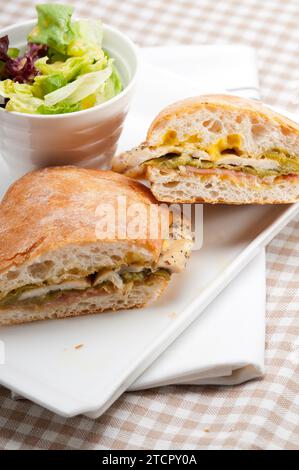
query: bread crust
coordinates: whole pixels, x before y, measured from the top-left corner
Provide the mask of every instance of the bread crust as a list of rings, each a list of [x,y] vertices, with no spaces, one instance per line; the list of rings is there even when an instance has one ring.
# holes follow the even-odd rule
[[[143,185],[124,176],[108,171],[78,168],[70,167],[53,167],[35,171],[25,175],[9,188],[0,205],[0,273],[7,271],[13,266],[21,265],[25,262],[31,261],[49,251],[66,245],[87,244],[98,241],[95,230],[97,221],[96,208],[101,203],[108,203],[115,206],[117,196],[126,196],[127,204],[142,203],[148,206],[156,202],[150,191]],[[125,240],[125,241],[149,250],[156,261],[159,257],[162,245],[162,239],[152,240],[148,238],[144,240]],[[117,233],[114,238],[104,242],[122,242]]]
[[[260,101],[248,99],[231,95],[226,95],[217,94],[213,95],[203,95],[196,97],[191,97],[172,104],[163,109],[156,117],[152,123],[147,133],[147,142],[151,141],[153,134],[162,129],[167,125],[168,121],[183,114],[191,114],[198,111],[204,107],[212,109],[221,107],[225,110],[230,111],[236,109],[240,110],[243,115],[249,114],[253,116],[258,116],[262,115],[266,121],[274,121],[278,124],[285,135],[296,133],[299,137],[299,125],[288,118],[283,116],[267,107]]]

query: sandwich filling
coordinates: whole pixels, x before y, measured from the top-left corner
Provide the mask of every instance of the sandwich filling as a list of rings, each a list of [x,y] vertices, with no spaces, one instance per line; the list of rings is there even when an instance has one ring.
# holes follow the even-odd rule
[[[172,230],[172,238],[163,241],[162,247],[159,259],[155,265],[151,265],[145,261],[143,257],[137,253],[127,253],[122,263],[112,266],[106,267],[102,267],[95,271],[89,273],[83,272],[80,275],[78,269],[73,270],[73,274],[64,272],[59,282],[49,280],[36,284],[25,285],[14,289],[7,293],[0,293],[0,310],[8,308],[14,305],[24,306],[37,305],[63,298],[64,299],[68,296],[74,293],[97,295],[108,293],[112,293],[118,289],[126,292],[134,286],[139,284],[148,285],[159,278],[168,281],[172,273],[182,271],[184,268],[192,247],[192,238],[190,233],[184,233],[184,237],[176,238],[176,229],[173,225]]]
[[[111,293],[117,289],[126,290],[132,288],[134,284],[147,284],[159,277],[169,280],[171,272],[168,269],[160,268],[153,270],[149,268],[135,267],[131,266],[123,269],[115,270],[108,268],[104,268],[98,272],[77,280],[63,282],[59,284],[49,284],[45,283],[38,285],[27,285],[9,292],[0,302],[0,309],[15,305],[41,304],[49,301],[53,301],[71,292],[74,293],[88,293],[92,294]]]
[[[151,158],[141,163],[145,170],[148,167],[155,167],[165,171],[176,170],[183,173],[185,168],[203,170],[202,174],[206,173],[211,173],[211,170],[229,170],[235,172],[241,172],[247,175],[253,175],[262,178],[271,176],[274,177],[280,176],[299,175],[299,163],[298,158],[281,149],[275,148],[264,152],[254,158],[242,149],[242,140],[240,135],[236,134],[232,134],[220,139],[215,143],[207,147],[202,145],[198,136],[192,136],[187,140],[183,142],[178,142],[175,135],[169,131],[162,143],[157,149],[159,156],[155,158]]]

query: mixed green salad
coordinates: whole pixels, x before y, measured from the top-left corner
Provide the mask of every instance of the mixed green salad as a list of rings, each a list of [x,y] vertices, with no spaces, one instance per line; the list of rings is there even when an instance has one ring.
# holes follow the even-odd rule
[[[83,110],[104,102],[119,94],[122,89],[122,83],[118,72],[107,52],[102,49],[103,29],[101,21],[91,19],[72,21],[73,8],[67,5],[57,4],[42,4],[36,6],[38,17],[37,25],[30,33],[27,39],[28,43],[25,53],[21,55],[18,49],[9,47],[9,36],[0,37],[0,94],[1,106],[10,111],[34,114],[63,114]]]

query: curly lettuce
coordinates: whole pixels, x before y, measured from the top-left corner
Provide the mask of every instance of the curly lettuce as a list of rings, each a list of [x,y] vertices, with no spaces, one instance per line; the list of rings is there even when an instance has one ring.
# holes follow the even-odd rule
[[[82,108],[82,103],[80,102],[72,104],[69,103],[64,101],[62,101],[53,106],[49,106],[43,103],[37,108],[37,112],[40,114],[50,115],[53,114],[65,114],[73,112],[79,111],[84,108]]]
[[[32,30],[28,36],[28,41],[34,43],[46,45],[55,51],[61,54],[67,54],[67,47],[74,38],[74,34],[71,23],[71,19],[74,8],[68,5],[58,4],[41,4],[36,6],[38,18],[37,26]]]
[[[9,39],[7,35],[0,38],[0,80],[11,79],[20,83],[31,83],[34,79],[38,72],[35,66],[35,62],[41,57],[45,55],[47,51],[47,46],[29,43],[26,51],[24,55],[18,56],[19,50],[16,48],[9,48]]]

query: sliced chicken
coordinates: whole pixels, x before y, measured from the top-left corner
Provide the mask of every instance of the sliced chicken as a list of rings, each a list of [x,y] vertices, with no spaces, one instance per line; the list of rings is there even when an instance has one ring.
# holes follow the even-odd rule
[[[52,292],[68,290],[83,290],[91,286],[91,281],[87,278],[83,278],[83,279],[71,281],[67,281],[60,284],[41,287],[31,288],[21,294],[18,299],[20,301],[36,297],[41,297],[48,294]]]

